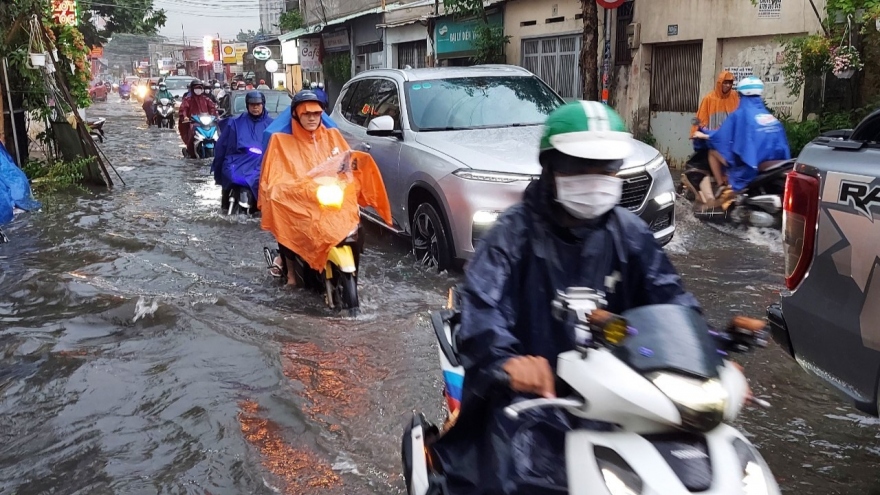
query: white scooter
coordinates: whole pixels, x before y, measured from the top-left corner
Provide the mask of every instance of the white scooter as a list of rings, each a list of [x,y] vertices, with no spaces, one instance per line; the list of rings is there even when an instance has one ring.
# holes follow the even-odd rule
[[[572,416],[609,424],[609,431],[577,429],[566,432],[564,453],[568,487],[558,487],[572,495],[684,495],[696,492],[707,495],[778,495],[780,491],[769,468],[754,446],[737,430],[725,423],[733,421],[746,401],[769,408],[767,403],[751,396],[747,381],[737,366],[721,358],[727,352],[744,352],[755,346],[767,345],[763,321],[736,317],[726,332],[710,332],[701,316],[687,307],[668,305],[643,306],[616,316],[601,309],[605,304],[602,294],[591,289],[571,288],[558,294],[553,308],[555,318],[573,323],[577,349],[559,354],[556,375],[574,391],[568,398],[516,400],[503,412],[514,420],[527,411],[545,407],[560,408]],[[418,413],[404,434],[402,451],[408,495],[454,495],[446,486],[445,476],[431,468],[430,444],[443,433]],[[464,375],[456,353],[456,333],[461,316],[452,290],[448,309],[431,315],[440,346],[440,355],[446,387],[444,393],[451,411],[443,432],[454,425]]]

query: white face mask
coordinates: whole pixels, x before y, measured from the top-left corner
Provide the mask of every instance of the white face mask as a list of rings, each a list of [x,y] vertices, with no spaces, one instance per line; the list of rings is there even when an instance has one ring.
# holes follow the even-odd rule
[[[596,218],[611,210],[621,200],[623,180],[617,177],[595,174],[586,174],[570,176],[557,176],[555,180],[557,192],[557,201],[573,216],[580,219],[591,219]]]
[[[194,89],[193,91],[195,95],[201,95],[203,93],[203,89]]]

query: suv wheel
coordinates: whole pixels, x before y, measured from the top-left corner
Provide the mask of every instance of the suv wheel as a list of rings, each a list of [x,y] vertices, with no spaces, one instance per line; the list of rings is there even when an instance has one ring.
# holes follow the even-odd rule
[[[423,203],[416,210],[413,218],[411,232],[413,252],[420,263],[429,268],[435,269],[439,272],[450,268],[452,259],[447,234],[447,230],[435,207],[429,203]]]

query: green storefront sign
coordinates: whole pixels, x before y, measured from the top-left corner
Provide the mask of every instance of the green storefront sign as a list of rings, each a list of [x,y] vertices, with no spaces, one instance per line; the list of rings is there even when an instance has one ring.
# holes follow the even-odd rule
[[[438,57],[443,59],[472,56],[475,52],[474,42],[476,38],[476,30],[480,21],[476,19],[457,21],[448,16],[439,20],[435,26],[436,49]],[[503,27],[503,20],[501,12],[488,16],[490,26]]]

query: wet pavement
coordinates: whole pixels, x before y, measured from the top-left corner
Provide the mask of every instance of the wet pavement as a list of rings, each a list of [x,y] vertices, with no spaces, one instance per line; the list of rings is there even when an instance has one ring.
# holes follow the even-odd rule
[[[461,274],[432,274],[419,269],[407,251],[407,242],[371,227],[360,275],[361,316],[343,319],[325,308],[320,296],[280,288],[267,274],[260,248],[272,245],[272,236],[260,230],[258,219],[229,218],[218,213],[220,191],[209,174],[209,162],[182,160],[175,131],[146,128],[136,103],[111,99],[88,110],[91,117],[108,117],[104,149],[128,185],[109,192],[86,191],[44,198],[44,211],[20,216],[5,230],[13,241],[0,247],[0,493],[176,493],[405,494],[399,469],[399,439],[411,409],[418,408],[439,420],[441,402],[438,363],[426,312],[443,305],[446,290]],[[755,393],[774,404],[771,410],[747,410],[738,423],[762,451],[786,493],[805,494],[880,494],[880,422],[856,412],[803,372],[775,344],[742,360]],[[717,228],[696,222],[680,204],[678,231],[667,251],[714,321],[720,322],[739,312],[761,317],[767,304],[776,300],[782,284],[779,232]]]

